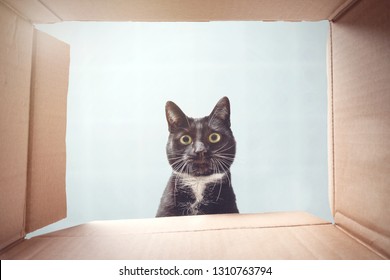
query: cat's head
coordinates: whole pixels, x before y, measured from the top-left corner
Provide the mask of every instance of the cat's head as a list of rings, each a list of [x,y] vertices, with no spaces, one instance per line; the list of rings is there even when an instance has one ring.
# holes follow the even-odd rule
[[[216,105],[210,115],[202,118],[191,118],[185,115],[181,109],[174,103],[169,100],[166,104],[166,115],[169,131],[169,136],[167,146],[167,152],[168,160],[174,171],[181,173],[185,173],[194,176],[205,176],[217,173],[227,173],[235,157],[236,143],[233,134],[230,128],[230,105],[228,97],[223,97]]]

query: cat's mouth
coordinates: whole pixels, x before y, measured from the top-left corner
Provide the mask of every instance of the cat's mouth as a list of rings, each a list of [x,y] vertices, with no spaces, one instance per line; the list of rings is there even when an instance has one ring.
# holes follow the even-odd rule
[[[201,166],[205,165],[209,166],[210,164],[210,158],[209,156],[201,155],[202,156],[193,157],[189,159],[189,162],[195,165],[201,165]]]
[[[193,164],[198,164],[202,165],[210,163],[208,162],[210,161],[205,158],[201,158],[199,159],[195,159],[191,161]]]
[[[190,161],[191,169],[191,173],[196,176],[204,176],[209,175],[213,173],[213,169],[212,171],[210,160],[204,157],[200,158],[193,159]]]

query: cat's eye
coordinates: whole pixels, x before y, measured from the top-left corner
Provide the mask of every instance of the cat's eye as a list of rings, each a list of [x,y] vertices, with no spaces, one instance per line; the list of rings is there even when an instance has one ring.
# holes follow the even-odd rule
[[[210,142],[214,144],[214,143],[218,143],[221,139],[221,135],[217,133],[211,133],[209,136],[209,142]]]
[[[188,145],[192,143],[192,138],[188,135],[184,135],[180,137],[180,140],[181,144],[186,145]]]

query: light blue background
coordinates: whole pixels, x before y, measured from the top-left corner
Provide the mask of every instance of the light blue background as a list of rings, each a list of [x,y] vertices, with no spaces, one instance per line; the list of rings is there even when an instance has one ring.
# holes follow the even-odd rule
[[[173,100],[191,117],[201,117],[209,114],[218,100],[225,95],[230,98],[232,127],[238,145],[236,159],[231,170],[240,213],[251,213],[281,211],[306,211],[331,221],[328,198],[327,151],[327,101],[326,48],[328,32],[328,22],[295,23],[269,22],[150,23],[83,23],[71,22],[52,25],[37,25],[39,29],[55,36],[71,45],[71,58],[68,103],[67,146],[67,186],[68,218],[40,231],[35,234],[95,220],[139,218],[151,218],[155,215],[162,192],[170,175],[170,168],[166,159],[165,148],[168,134],[164,109],[166,100]]]

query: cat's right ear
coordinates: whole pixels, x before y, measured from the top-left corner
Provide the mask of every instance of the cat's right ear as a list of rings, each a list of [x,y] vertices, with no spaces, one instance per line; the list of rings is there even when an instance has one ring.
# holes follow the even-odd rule
[[[187,117],[178,106],[174,103],[170,101],[169,100],[166,104],[165,108],[166,114],[166,120],[167,118],[169,132],[173,133],[174,132],[179,128],[185,128],[189,126]]]

